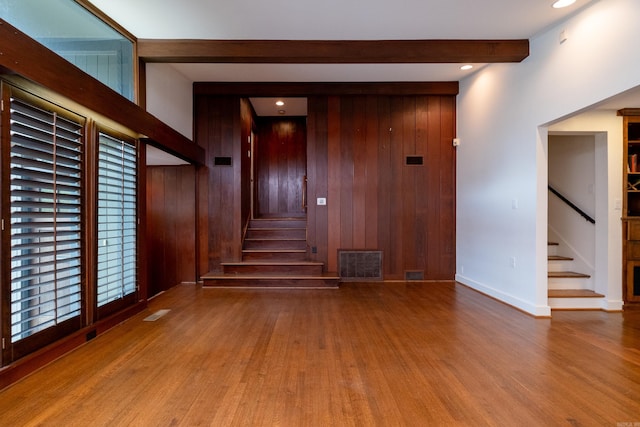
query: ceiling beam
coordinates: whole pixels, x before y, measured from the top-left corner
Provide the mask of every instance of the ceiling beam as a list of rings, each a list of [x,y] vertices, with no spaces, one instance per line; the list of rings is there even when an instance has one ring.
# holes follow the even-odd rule
[[[477,63],[522,62],[529,54],[529,43],[527,39],[513,40],[368,40],[364,41],[274,40],[179,40],[139,39],[137,44],[138,56],[146,62],[203,63],[286,63],[309,64],[326,63],[335,64],[430,63]]]
[[[459,91],[459,83],[455,82],[390,82],[358,83],[354,82],[342,83],[323,83],[301,82],[284,83],[274,82],[244,82],[236,83],[198,82],[194,83],[193,91],[194,95],[239,96],[250,97],[254,96],[259,97],[296,97],[342,95],[378,95],[382,96],[403,95],[425,95],[456,96]]]

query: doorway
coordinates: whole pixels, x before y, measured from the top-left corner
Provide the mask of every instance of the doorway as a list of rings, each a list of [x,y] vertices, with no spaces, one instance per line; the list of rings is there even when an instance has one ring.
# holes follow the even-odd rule
[[[254,183],[253,218],[306,218],[306,142],[307,136],[306,117],[297,117],[258,117],[256,121],[256,133],[253,161]]]
[[[550,190],[548,198],[548,233],[549,241],[556,242],[558,248],[550,252],[548,268],[549,273],[548,290],[560,289],[568,296],[574,291],[590,290],[601,298],[588,297],[585,293],[583,299],[575,298],[561,298],[549,299],[550,304],[557,309],[592,309],[605,308],[610,297],[610,285],[608,275],[610,261],[608,207],[609,194],[608,161],[608,138],[606,132],[581,131],[554,131],[548,133],[548,182]],[[560,273],[567,270],[587,275],[587,277],[567,276]],[[587,215],[579,214],[579,210]],[[556,128],[563,129],[559,124]]]

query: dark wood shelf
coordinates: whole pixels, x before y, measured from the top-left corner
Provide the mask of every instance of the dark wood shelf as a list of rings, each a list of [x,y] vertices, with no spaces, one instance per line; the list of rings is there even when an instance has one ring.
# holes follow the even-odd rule
[[[623,144],[624,152],[623,157],[624,161],[623,202],[623,210],[626,214],[623,218],[623,291],[624,306],[625,310],[633,305],[640,306],[640,254],[636,249],[640,244],[640,173],[637,169],[640,165],[635,163],[640,161],[640,132],[640,109],[625,109],[619,111],[619,115],[623,116]]]

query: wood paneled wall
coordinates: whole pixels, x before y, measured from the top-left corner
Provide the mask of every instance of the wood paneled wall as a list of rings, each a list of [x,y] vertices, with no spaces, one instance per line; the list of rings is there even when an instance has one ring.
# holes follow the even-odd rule
[[[251,215],[251,153],[252,147],[251,134],[255,129],[253,117],[254,117],[253,109],[248,99],[242,97],[241,101],[240,119],[241,127],[241,147],[240,152],[241,160],[240,164],[241,172],[241,188],[240,192],[241,200],[241,217],[242,221],[241,226],[244,228]]]
[[[406,271],[423,271],[425,279],[452,280],[455,272],[455,150],[451,142],[455,135],[455,96],[341,96],[341,97],[309,97],[308,138],[308,154],[309,198],[327,197],[327,206],[320,206],[310,203],[308,213],[308,244],[317,248],[317,254],[311,254],[312,258],[326,262],[329,271],[337,271],[337,249],[375,249],[383,251],[384,279],[403,279]],[[424,165],[406,165],[406,156],[423,156]]]
[[[197,219],[198,223],[198,254],[197,267],[199,276],[211,271],[220,271],[220,262],[241,260],[241,241],[244,221],[243,202],[245,206],[250,197],[247,183],[242,181],[248,176],[243,171],[242,155],[247,129],[241,99],[235,96],[212,97],[206,96],[196,96],[194,108],[195,140],[206,151],[205,166],[198,169]],[[231,165],[216,165],[216,158],[231,158]]]
[[[452,280],[455,272],[455,148],[451,145],[455,134],[455,96],[391,96],[373,95],[351,96],[318,96],[308,97],[307,137],[308,217],[308,241],[311,259],[324,262],[328,271],[337,271],[337,249],[374,249],[383,251],[384,279],[404,279],[406,271],[422,271],[425,279]],[[246,118],[241,118],[240,97],[201,94],[196,96],[196,140],[208,153],[208,169],[200,171],[199,188],[199,222],[200,274],[219,269],[220,260],[240,260],[242,234],[241,202],[247,186],[242,184],[242,163],[237,161],[242,145],[241,129]],[[234,156],[233,167],[212,166],[213,158],[219,155]],[[423,165],[406,165],[406,156],[423,156]],[[316,197],[327,197],[327,206],[315,206]]]
[[[147,190],[146,194],[147,206],[147,260],[149,297],[182,282],[196,282],[195,248],[196,239],[195,220],[196,216],[195,193],[195,166],[147,166]]]

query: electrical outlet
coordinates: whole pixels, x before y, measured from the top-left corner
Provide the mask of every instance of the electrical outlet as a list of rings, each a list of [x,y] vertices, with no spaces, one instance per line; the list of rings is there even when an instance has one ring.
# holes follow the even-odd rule
[[[327,204],[326,198],[320,197],[318,198],[317,199],[317,205],[319,206],[323,206]]]

